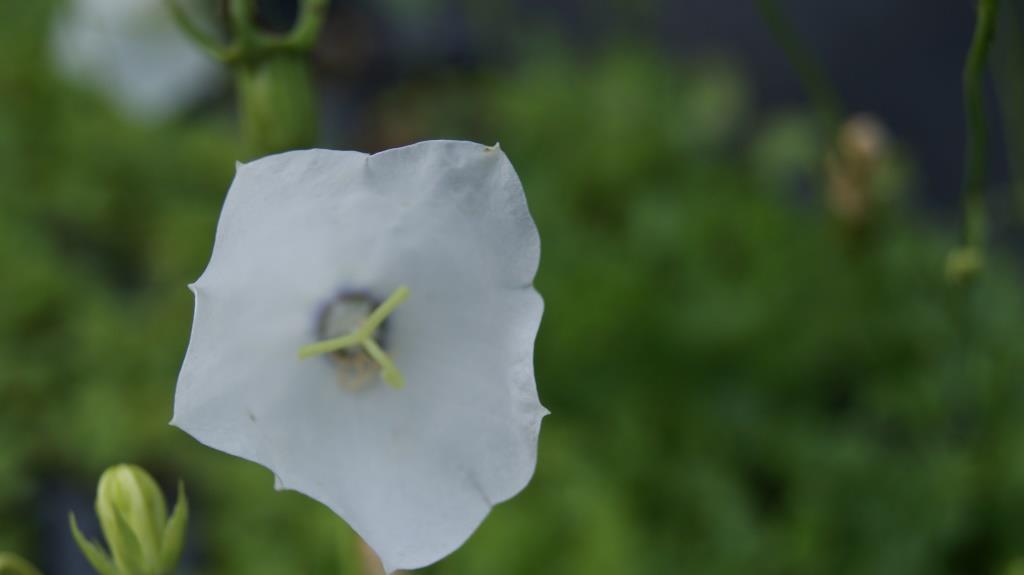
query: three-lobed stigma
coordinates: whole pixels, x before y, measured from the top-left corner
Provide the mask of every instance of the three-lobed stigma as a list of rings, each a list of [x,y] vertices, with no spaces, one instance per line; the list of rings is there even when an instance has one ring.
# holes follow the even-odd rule
[[[365,351],[381,368],[381,378],[397,390],[405,386],[404,378],[395,364],[374,338],[374,334],[378,328],[398,306],[408,298],[410,291],[407,286],[402,285],[393,291],[386,300],[373,310],[355,330],[347,334],[306,345],[300,348],[298,354],[301,359],[354,347],[361,346]]]

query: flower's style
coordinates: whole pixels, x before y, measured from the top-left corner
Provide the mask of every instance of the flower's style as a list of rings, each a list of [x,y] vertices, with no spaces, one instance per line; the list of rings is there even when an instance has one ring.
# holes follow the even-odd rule
[[[539,261],[539,238],[514,169],[500,148],[465,142],[432,141],[374,154],[317,150],[289,152],[240,165],[224,205],[209,266],[192,288],[197,297],[193,333],[178,382],[173,423],[207,445],[265,465],[276,475],[279,488],[297,490],[319,500],[343,517],[379,555],[387,570],[418,568],[436,561],[461,546],[495,504],[513,496],[527,484],[534,470],[540,421],[547,412],[538,401],[533,370],[533,345],[544,305],[531,284]]]

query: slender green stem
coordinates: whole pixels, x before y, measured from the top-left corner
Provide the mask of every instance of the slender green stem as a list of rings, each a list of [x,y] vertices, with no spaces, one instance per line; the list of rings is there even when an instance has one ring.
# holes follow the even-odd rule
[[[229,20],[234,41],[243,51],[252,44],[255,34],[251,0],[229,0],[228,7]]]
[[[802,41],[799,35],[786,16],[784,11],[776,0],[757,0],[757,4],[762,17],[794,68],[809,98],[817,116],[820,127],[827,142],[833,142],[843,111],[841,101],[821,63]]]
[[[288,37],[288,42],[298,49],[309,49],[315,42],[323,23],[328,5],[328,0],[302,0],[299,15],[295,25]]]
[[[300,11],[295,25],[291,31],[284,36],[262,32],[254,24],[252,0],[229,0],[228,15],[232,37],[230,43],[223,44],[195,24],[177,0],[164,0],[179,28],[199,47],[216,59],[232,65],[251,63],[280,53],[306,53],[311,49],[323,25],[329,3],[328,0],[301,0]]]
[[[0,575],[41,575],[41,572],[33,565],[26,560],[15,554],[6,552],[0,552]]]
[[[967,133],[967,144],[963,190],[964,206],[964,245],[982,251],[984,246],[986,218],[984,196],[988,160],[986,116],[984,106],[984,79],[990,49],[994,35],[999,0],[978,0],[975,30],[963,74],[963,88]]]
[[[328,0],[301,0],[299,15],[291,31],[283,35],[260,30],[255,21],[253,0],[227,0],[230,41],[222,43],[195,24],[177,0],[165,0],[179,29],[199,47],[234,70],[239,104],[241,131],[246,157],[256,157],[287,150],[309,147],[316,143],[317,105],[310,72],[309,54],[322,27],[327,12]]]
[[[315,144],[317,135],[317,103],[308,58],[300,54],[289,52],[259,60],[243,62],[234,66],[234,72],[243,149],[246,158],[253,158],[292,149],[308,148]]]
[[[213,37],[202,30],[195,24],[179,3],[178,0],[165,0],[173,18],[178,26],[195,44],[214,58],[218,60],[224,60],[227,56],[227,51],[225,47]]]

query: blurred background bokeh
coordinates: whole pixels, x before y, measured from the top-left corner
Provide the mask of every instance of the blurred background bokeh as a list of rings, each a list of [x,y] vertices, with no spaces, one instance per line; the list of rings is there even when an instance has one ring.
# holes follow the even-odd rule
[[[942,273],[947,252],[956,245],[965,133],[959,80],[974,22],[973,1],[779,2],[790,24],[839,97],[842,128],[827,131],[772,29],[752,2],[524,0],[335,0],[314,57],[323,146],[372,152],[424,139],[453,138],[501,144],[520,172],[543,240],[543,257],[536,283],[547,304],[536,357],[539,395],[554,414],[544,422],[536,477],[522,495],[498,507],[465,546],[424,573],[457,574],[1014,574],[1024,573],[1024,304],[1019,173],[1024,114],[1021,1],[1004,0],[987,97],[991,118],[990,249],[985,272],[967,289],[950,284]],[[97,476],[110,464],[133,461],[152,471],[171,496],[178,477],[188,486],[194,516],[181,573],[356,573],[351,533],[330,511],[296,493],[276,493],[268,470],[209,449],[168,425],[177,373],[188,339],[193,299],[184,286],[200,274],[209,256],[217,215],[240,152],[230,76],[183,39],[157,0],[34,0],[0,5],[0,548],[26,555],[50,575],[90,573],[67,530],[67,512],[74,509],[87,535],[99,534],[90,509]],[[295,13],[294,1],[259,1],[260,23],[270,29],[287,29]]]

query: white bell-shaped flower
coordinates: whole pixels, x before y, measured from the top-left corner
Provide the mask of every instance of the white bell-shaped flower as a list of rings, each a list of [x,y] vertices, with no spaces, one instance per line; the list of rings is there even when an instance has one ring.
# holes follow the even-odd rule
[[[210,264],[195,285],[196,307],[192,336],[179,378],[172,423],[211,447],[260,463],[274,472],[278,487],[302,492],[334,509],[378,553],[387,571],[425,567],[455,550],[469,537],[494,505],[513,496],[527,484],[534,470],[540,422],[547,412],[538,401],[533,368],[533,347],[544,304],[531,284],[539,262],[539,238],[516,173],[501,149],[467,142],[432,141],[374,154],[318,150],[288,152],[240,165],[223,207]]]

